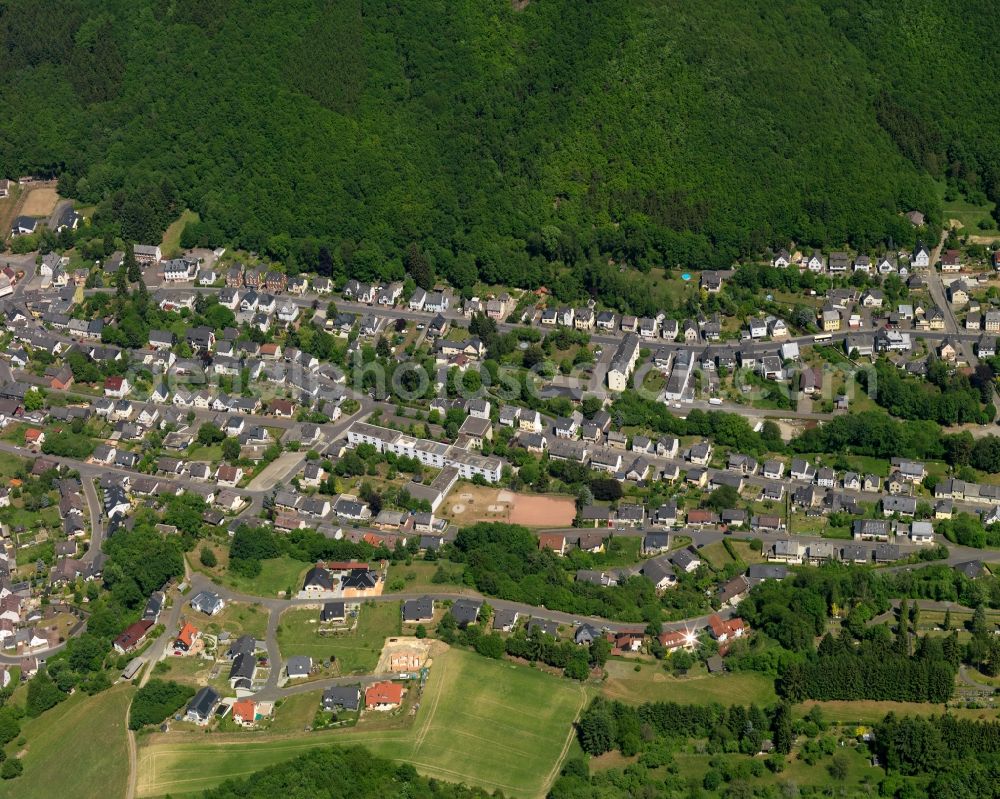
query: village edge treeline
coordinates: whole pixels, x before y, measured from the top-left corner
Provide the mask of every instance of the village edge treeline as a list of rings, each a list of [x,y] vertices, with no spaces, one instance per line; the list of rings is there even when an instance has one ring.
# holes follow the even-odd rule
[[[796,721],[786,703],[764,708],[755,706],[685,705],[669,702],[646,703],[637,707],[597,697],[582,715],[577,726],[578,742],[585,753],[595,756],[614,750],[638,760],[620,772],[598,772],[591,775],[583,761],[570,759],[549,795],[553,799],[592,799],[641,795],[669,797],[703,796],[724,787],[723,797],[773,797],[789,795],[788,788],[795,788],[794,777],[778,786],[750,781],[772,772],[781,774],[794,738],[805,737],[800,756],[809,766],[826,756],[833,756],[827,767],[832,785],[846,778],[846,758],[836,752],[835,738],[825,734],[828,726],[818,706]],[[858,744],[868,748],[887,772],[877,785],[877,795],[904,798],[988,799],[1000,795],[1000,786],[993,776],[1000,760],[1000,724],[939,715],[927,718],[889,714],[872,730],[867,742]],[[681,777],[673,754],[683,750],[690,739],[703,739],[710,758],[708,770],[694,778]],[[766,740],[772,754],[764,759],[756,758]],[[801,795],[822,795],[803,786]]]
[[[414,0],[158,2],[154,0],[10,0],[0,18],[0,102],[0,173],[57,176],[62,193],[97,207],[95,222],[129,240],[154,241],[185,206],[201,215],[184,233],[183,245],[235,244],[283,260],[291,272],[304,268],[367,280],[401,278],[404,269],[468,288],[476,281],[553,289],[561,299],[589,292],[639,314],[653,310],[651,294],[608,260],[634,267],[721,266],[794,240],[809,246],[907,246],[918,236],[933,243],[942,221],[936,179],[975,202],[1000,199],[1000,133],[989,111],[1000,87],[999,18],[989,1],[882,3],[875,0],[808,0],[786,7],[772,3],[567,1],[430,3]],[[927,229],[914,229],[900,213],[914,208],[926,212]]]

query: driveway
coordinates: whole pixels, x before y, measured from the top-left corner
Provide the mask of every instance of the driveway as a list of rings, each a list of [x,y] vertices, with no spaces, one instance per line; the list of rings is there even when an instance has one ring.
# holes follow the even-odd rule
[[[285,452],[268,465],[261,473],[255,476],[247,486],[248,491],[266,491],[270,490],[279,483],[284,482],[298,471],[305,459],[305,454],[300,452]]]

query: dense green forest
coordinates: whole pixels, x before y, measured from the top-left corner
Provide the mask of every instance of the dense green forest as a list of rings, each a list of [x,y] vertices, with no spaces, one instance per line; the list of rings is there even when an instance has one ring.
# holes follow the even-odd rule
[[[508,0],[174,0],[8,0],[0,13],[0,173],[58,175],[65,194],[98,206],[97,220],[132,240],[153,240],[184,206],[198,211],[202,221],[185,232],[186,244],[240,244],[300,267],[370,278],[401,276],[415,243],[440,275],[463,287],[482,280],[528,286],[545,283],[567,298],[590,290],[638,309],[650,300],[640,284],[608,266],[609,259],[635,267],[729,265],[733,259],[795,240],[811,245],[910,243],[918,234],[932,239],[941,216],[936,179],[974,199],[1000,199],[1000,132],[990,111],[1000,85],[1000,17],[989,0],[903,0],[800,0],[793,2],[545,0],[513,4]],[[916,207],[927,213],[930,231],[915,231],[899,213]]]

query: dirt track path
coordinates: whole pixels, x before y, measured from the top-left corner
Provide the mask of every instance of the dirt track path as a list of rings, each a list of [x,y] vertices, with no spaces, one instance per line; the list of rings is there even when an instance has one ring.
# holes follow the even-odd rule
[[[128,725],[128,721],[132,704],[130,700],[126,714],[126,731],[129,766],[125,799],[135,799],[137,779],[138,777],[137,748],[135,732],[130,729]]]
[[[588,695],[583,685],[578,685],[581,696],[581,700],[560,753],[552,768],[546,777],[539,795],[539,799],[543,799],[547,794],[554,783],[560,772],[567,754],[571,746],[576,733],[575,726],[579,719],[587,703]]]
[[[440,666],[435,694],[431,700],[427,715],[425,721],[418,734],[414,744],[414,756],[418,753],[429,731],[437,711],[446,681],[446,677],[448,670],[448,658],[438,658]]]

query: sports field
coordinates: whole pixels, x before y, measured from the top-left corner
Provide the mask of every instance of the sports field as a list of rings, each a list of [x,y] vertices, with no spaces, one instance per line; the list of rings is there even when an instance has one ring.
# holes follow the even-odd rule
[[[35,719],[23,720],[21,737],[26,740],[24,746],[18,746],[15,740],[5,748],[9,757],[23,751],[24,773],[17,780],[0,780],[0,799],[51,799],[55,797],[117,797],[125,795],[129,763],[126,741],[126,709],[133,692],[131,686],[121,685],[90,697],[79,692]]]
[[[443,515],[460,526],[480,522],[506,522],[533,527],[563,527],[571,525],[576,515],[576,507],[573,499],[566,496],[525,494],[462,482],[449,495],[447,501],[440,511]]]
[[[421,773],[440,779],[502,790],[507,797],[542,797],[548,789],[573,738],[572,723],[589,698],[581,685],[524,667],[453,649],[436,655],[414,725],[397,729],[365,732],[347,730],[301,734],[297,736],[241,735],[188,736],[183,743],[172,743],[170,736],[153,735],[140,747],[137,797],[178,796],[201,791],[231,777],[241,776],[292,757],[311,747],[332,744],[362,744],[378,754],[412,763]]]

